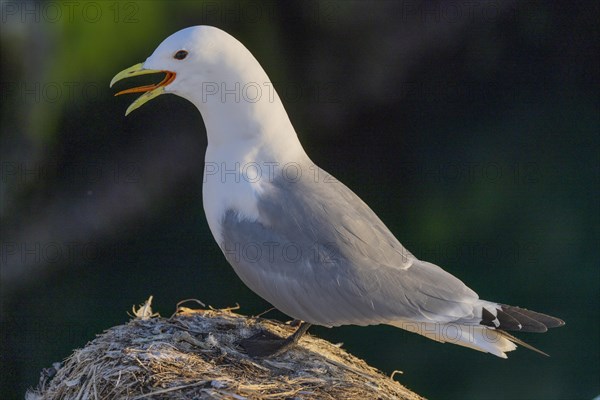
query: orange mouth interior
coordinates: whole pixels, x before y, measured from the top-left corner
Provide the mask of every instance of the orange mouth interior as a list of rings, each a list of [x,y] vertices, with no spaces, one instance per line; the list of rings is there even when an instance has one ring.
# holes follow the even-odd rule
[[[132,88],[123,90],[115,94],[116,97],[123,94],[147,92],[167,85],[174,81],[176,77],[176,73],[169,71],[160,71],[165,73],[163,80],[156,84],[146,85]]]

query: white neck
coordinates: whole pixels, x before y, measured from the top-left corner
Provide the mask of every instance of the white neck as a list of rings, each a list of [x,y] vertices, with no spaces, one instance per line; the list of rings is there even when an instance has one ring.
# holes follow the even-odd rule
[[[264,70],[247,49],[240,45],[235,51],[228,51],[217,54],[213,64],[220,68],[205,67],[199,74],[188,74],[188,82],[181,82],[178,88],[178,94],[192,102],[201,113],[207,130],[208,146],[206,151],[203,190],[204,206],[208,222],[215,239],[220,243],[221,229],[221,218],[228,209],[234,209],[242,219],[258,220],[257,197],[289,163],[304,164],[308,159],[278,95]],[[194,87],[202,87],[201,93],[189,91]],[[260,174],[260,179],[254,179],[257,170]]]
[[[261,86],[262,92],[261,96],[256,102],[251,102],[243,98],[249,90],[244,90],[242,85],[238,83],[233,84],[222,82],[221,86],[225,88],[235,88],[222,96],[215,95],[213,99],[205,95],[205,101],[192,101],[201,112],[206,127],[208,139],[208,151],[221,147],[234,148],[239,146],[240,142],[245,142],[243,147],[252,152],[259,149],[262,156],[274,158],[268,161],[285,161],[290,158],[295,158],[305,153],[301,144],[277,93],[267,80],[265,84],[251,83],[245,85],[255,91]]]

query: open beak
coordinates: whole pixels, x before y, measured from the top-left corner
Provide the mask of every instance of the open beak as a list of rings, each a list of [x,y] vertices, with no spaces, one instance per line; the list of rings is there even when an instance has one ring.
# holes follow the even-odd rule
[[[110,82],[110,88],[117,82],[124,79],[136,76],[157,73],[164,73],[165,75],[162,81],[156,84],[141,86],[123,90],[115,94],[115,96],[131,93],[145,93],[136,99],[127,109],[125,113],[126,116],[133,111],[152,99],[164,93],[165,87],[174,81],[176,74],[173,72],[165,70],[152,70],[143,68],[143,63],[139,63],[116,74]]]

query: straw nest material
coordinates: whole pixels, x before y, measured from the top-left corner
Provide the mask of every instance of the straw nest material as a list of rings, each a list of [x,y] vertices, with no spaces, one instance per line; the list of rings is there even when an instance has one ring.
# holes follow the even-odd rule
[[[90,400],[109,399],[318,399],[423,399],[389,377],[333,344],[307,334],[303,336],[298,345],[283,354],[266,358],[249,358],[238,345],[241,339],[249,337],[261,330],[267,330],[281,336],[289,336],[295,328],[277,321],[239,315],[229,310],[178,308],[170,318],[163,318],[151,312],[151,298],[139,309],[134,309],[135,318],[126,324],[110,328],[66,359],[43,371],[38,388],[27,393],[27,400],[64,399]]]

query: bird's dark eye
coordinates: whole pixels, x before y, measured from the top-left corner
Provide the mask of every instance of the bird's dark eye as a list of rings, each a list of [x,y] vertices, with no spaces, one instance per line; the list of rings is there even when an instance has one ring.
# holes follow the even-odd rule
[[[188,52],[184,50],[180,50],[175,53],[174,58],[178,60],[182,60],[185,59],[188,54]]]

